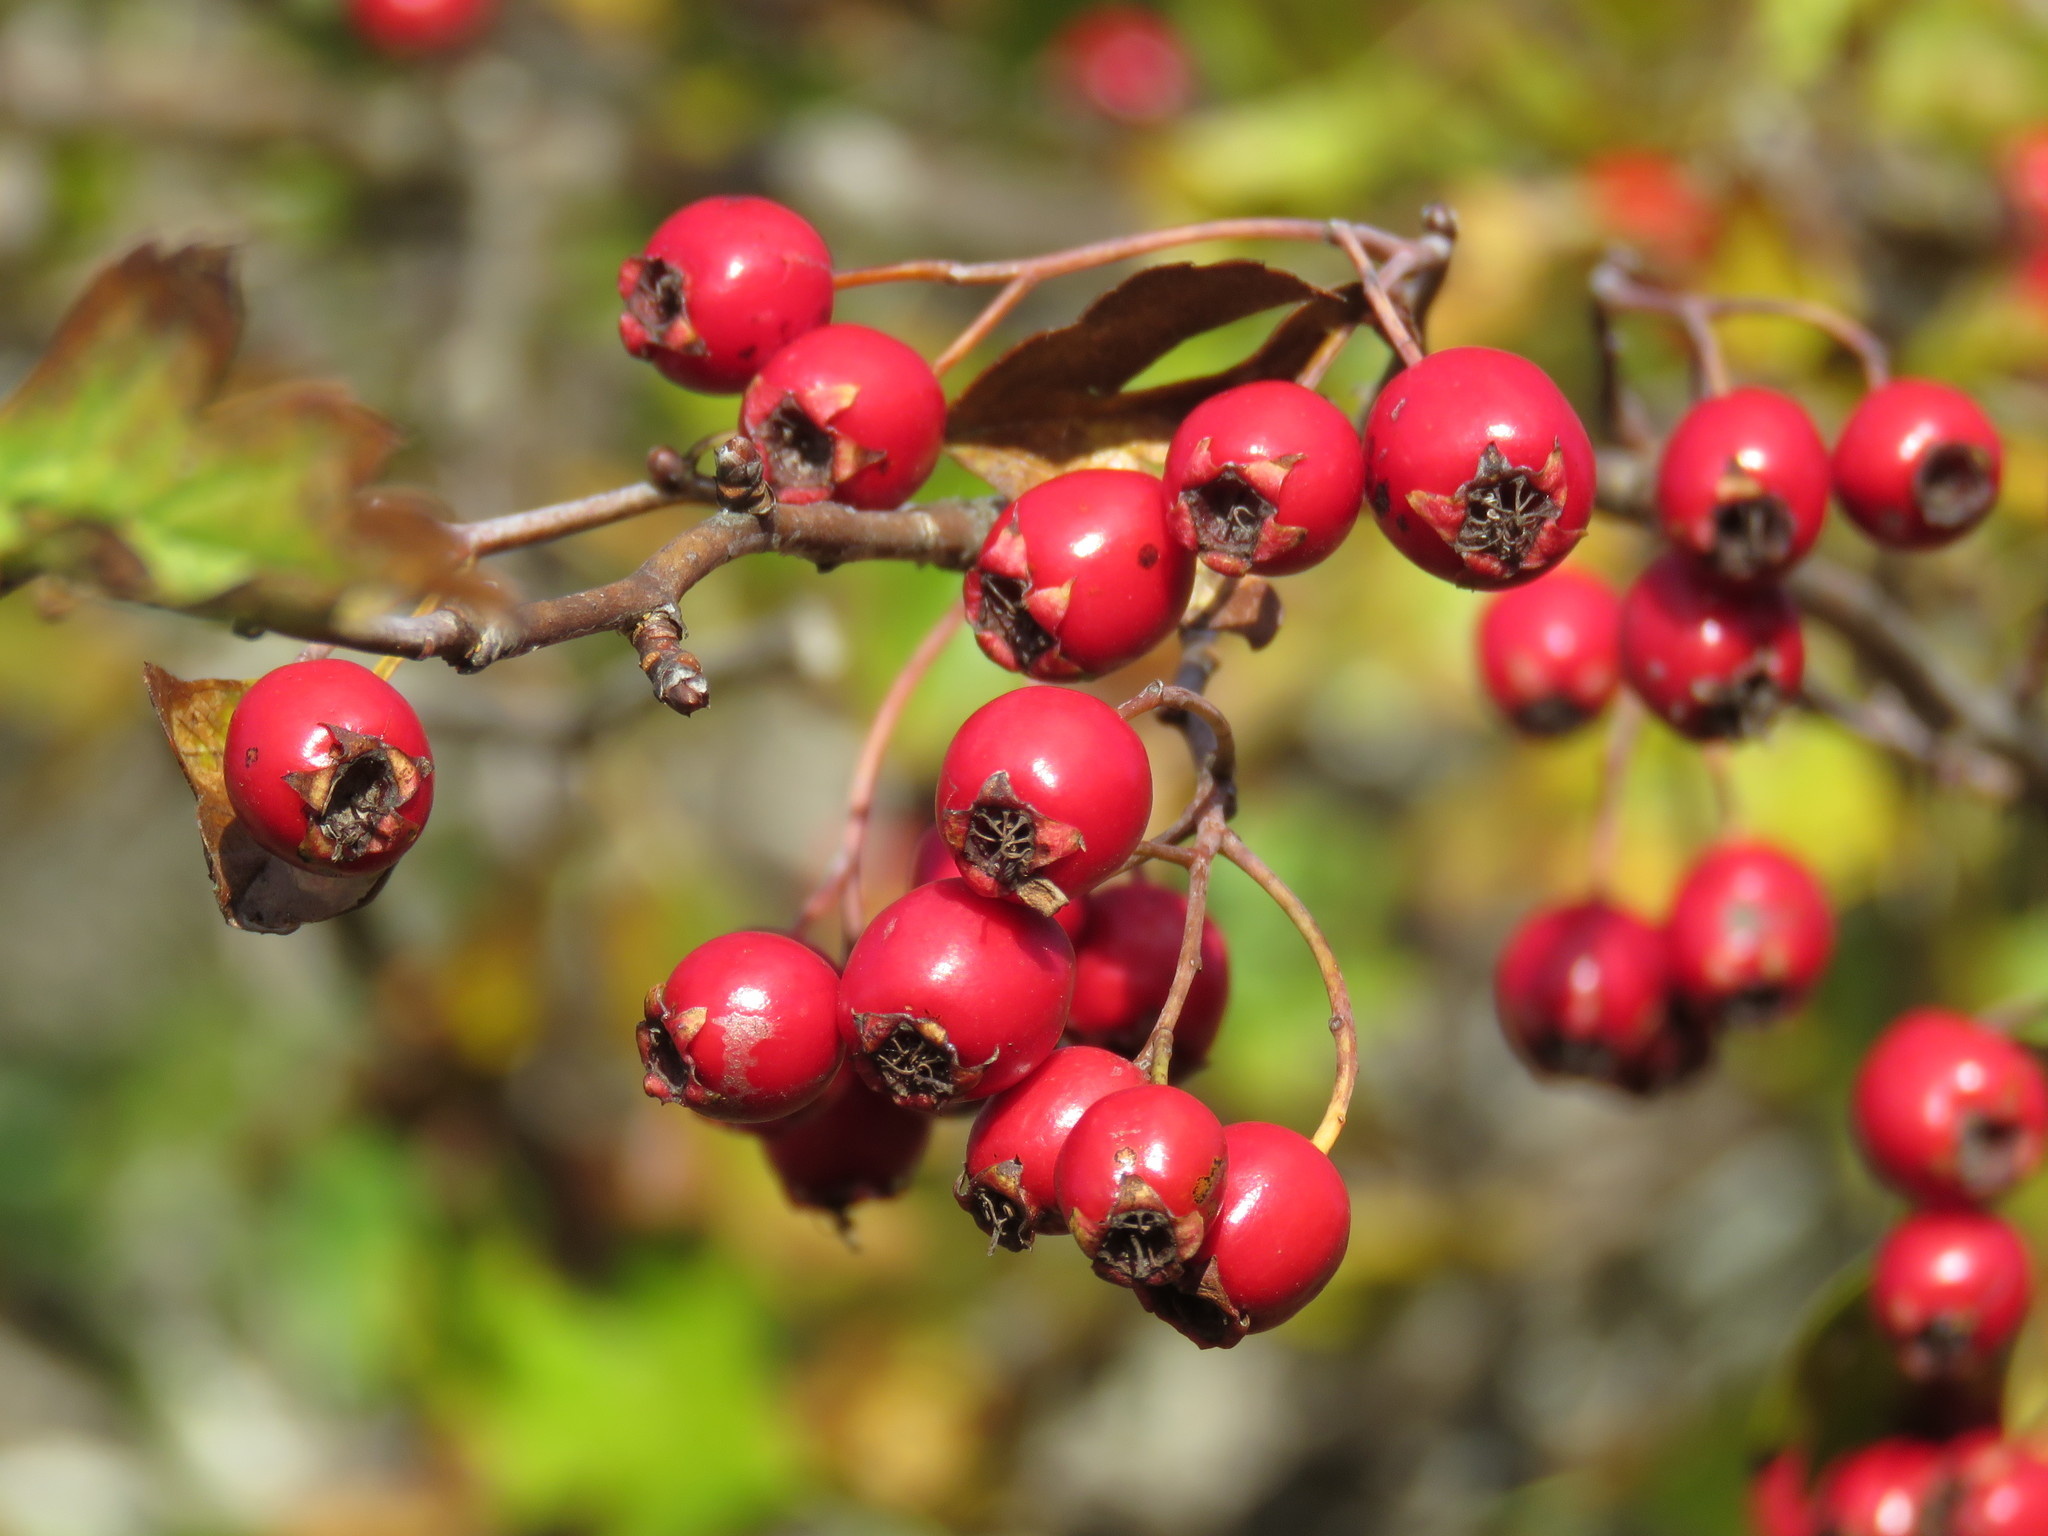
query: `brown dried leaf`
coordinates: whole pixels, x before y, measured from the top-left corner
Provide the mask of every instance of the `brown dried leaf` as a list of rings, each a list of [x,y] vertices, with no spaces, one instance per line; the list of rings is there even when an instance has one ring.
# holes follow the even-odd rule
[[[319,876],[282,861],[256,844],[236,818],[225,788],[223,754],[228,722],[249,684],[243,680],[214,679],[183,680],[147,662],[143,673],[159,722],[197,802],[197,817],[208,867],[222,915],[230,925],[250,932],[288,934],[306,923],[326,920],[364,905],[379,892],[389,872],[360,876]]]
[[[1189,626],[1222,633],[1233,633],[1242,636],[1253,650],[1263,649],[1277,636],[1283,620],[1283,610],[1279,593],[1272,583],[1261,577],[1247,576],[1230,583],[1219,592],[1217,601],[1187,621]]]
[[[242,310],[230,252],[224,247],[197,245],[169,251],[151,243],[135,249],[114,265],[102,270],[65,315],[42,358],[0,410],[0,417],[58,407],[77,389],[124,357],[167,362],[176,395],[194,409],[210,400],[221,387],[241,336]]]
[[[958,461],[1011,497],[1055,474],[1086,467],[1160,468],[1167,443],[1182,417],[1204,399],[1236,384],[1297,374],[1332,330],[1359,323],[1365,310],[1356,284],[1332,293],[1289,273],[1248,260],[1205,265],[1173,264],[1144,269],[1096,300],[1076,322],[1026,339],[992,365],[955,402],[948,416],[948,449]],[[1288,303],[1296,306],[1252,356],[1223,372],[1131,392],[1123,387],[1179,344],[1196,335]]]

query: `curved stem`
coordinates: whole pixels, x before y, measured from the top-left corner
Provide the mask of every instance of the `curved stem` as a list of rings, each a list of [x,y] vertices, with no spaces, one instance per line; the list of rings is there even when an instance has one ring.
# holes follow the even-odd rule
[[[1308,944],[1326,988],[1331,1011],[1329,1026],[1336,1048],[1337,1066],[1331,1094],[1324,1114],[1311,1139],[1319,1150],[1329,1153],[1345,1124],[1358,1073],[1355,1022],[1348,990],[1333,952],[1315,919],[1298,897],[1257,857],[1234,831],[1225,829],[1219,845],[1220,854],[1243,870],[1286,914]]]
[[[1135,1063],[1156,1085],[1168,1082],[1176,1025],[1201,964],[1201,952],[1210,878],[1219,847],[1228,830],[1220,805],[1212,804],[1202,815],[1201,828],[1190,853],[1187,906],[1181,943],[1171,989]]]
[[[1127,721],[1154,711],[1196,716],[1205,723],[1213,739],[1213,745],[1199,766],[1205,775],[1221,786],[1233,782],[1235,767],[1234,735],[1227,717],[1217,705],[1204,694],[1193,689],[1155,680],[1118,707],[1118,713]]]
[[[1683,329],[1696,372],[1696,382],[1701,393],[1712,396],[1725,393],[1731,385],[1724,355],[1712,325],[1713,312],[1708,301],[1692,293],[1669,290],[1638,280],[1613,259],[1600,263],[1588,281],[1596,305],[1611,311],[1632,311],[1656,314],[1676,320]]]
[[[1413,330],[1393,303],[1371,256],[1367,251],[1356,228],[1342,221],[1330,221],[1330,237],[1349,257],[1358,273],[1362,289],[1382,336],[1398,355],[1405,366],[1413,366],[1421,361],[1424,354]]]
[[[964,618],[964,610],[954,602],[929,630],[896,675],[872,719],[851,780],[840,845],[826,871],[801,908],[794,927],[799,937],[821,918],[836,894],[840,899],[843,940],[849,947],[864,925],[861,895],[860,866],[876,791],[890,741],[917,686],[941,654]]]
[[[1890,380],[1889,350],[1868,328],[1832,307],[1812,301],[1766,297],[1708,296],[1700,301],[1711,315],[1750,314],[1788,318],[1822,331],[1855,357],[1864,372],[1867,388],[1876,389]]]
[[[1633,694],[1623,690],[1615,700],[1602,767],[1599,794],[1589,846],[1589,885],[1595,898],[1605,899],[1611,890],[1618,853],[1628,765],[1644,721],[1644,710]]]
[[[972,352],[1037,286],[1039,279],[1028,274],[1022,274],[1010,280],[996,296],[932,363],[934,373],[941,376]]]

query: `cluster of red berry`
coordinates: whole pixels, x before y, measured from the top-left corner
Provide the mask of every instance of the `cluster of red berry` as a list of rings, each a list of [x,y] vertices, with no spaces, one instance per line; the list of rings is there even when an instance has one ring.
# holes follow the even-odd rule
[[[897,1193],[922,1158],[934,1114],[975,1107],[956,1197],[996,1247],[1025,1250],[1039,1234],[1071,1232],[1100,1275],[1133,1289],[1144,1306],[1205,1346],[1226,1346],[1293,1316],[1333,1275],[1348,1241],[1349,1197],[1328,1158],[1304,1136],[1269,1123],[1224,1124],[1194,1096],[1165,1080],[1168,1061],[1183,1074],[1200,1064],[1222,1021],[1228,963],[1213,924],[1204,929],[1203,966],[1180,1014],[1186,1032],[1149,1073],[1137,1064],[1174,981],[1187,899],[1142,879],[1104,887],[1136,853],[1153,800],[1149,760],[1136,732],[1117,710],[1078,690],[1034,686],[1000,696],[965,720],[946,752],[916,885],[860,931],[841,971],[796,938],[759,932],[729,934],[696,948],[650,996],[637,1034],[649,1095],[757,1133],[791,1200],[841,1216],[853,1202]]]
[[[1898,1018],[1876,1041],[1859,1070],[1851,1113],[1857,1138],[1874,1173],[1919,1208],[1896,1225],[1878,1250],[1870,1278],[1869,1304],[1876,1326],[1893,1348],[1901,1377],[1937,1405],[1979,1400],[1970,1384],[1996,1380],[2029,1308],[2033,1277],[2026,1247],[2017,1230],[1982,1207],[2006,1194],[2039,1166],[2048,1129],[2048,1078],[2032,1053],[1987,1024],[1942,1009],[1920,1009]],[[2016,1536],[2048,1528],[2048,1462],[2027,1446],[2004,1438],[1995,1423],[1978,1423],[1946,1439],[1893,1437],[1853,1450],[1813,1475],[1805,1454],[1785,1450],[1760,1472],[1753,1489],[1755,1521],[1762,1536]]]

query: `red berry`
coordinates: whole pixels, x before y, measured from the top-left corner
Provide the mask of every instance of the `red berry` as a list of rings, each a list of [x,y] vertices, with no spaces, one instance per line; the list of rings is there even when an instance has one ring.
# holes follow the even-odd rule
[[[1425,570],[1465,587],[1496,588],[1532,579],[1564,558],[1586,532],[1595,497],[1595,461],[1588,436],[1569,403],[1541,368],[1516,355],[1481,346],[1435,352],[1395,375],[1375,400],[1365,425],[1366,489],[1380,527],[1397,548]]]
[[[1804,649],[1797,609],[1777,585],[1737,586],[1724,583],[1675,552],[1656,560],[1636,581],[1623,599],[1619,649],[1624,677],[1643,703],[1680,733],[1696,740],[1734,739],[1758,734],[1767,728],[1785,702],[1797,695],[1803,675]]]
[[[1058,1209],[1099,1275],[1125,1286],[1170,1284],[1200,1248],[1222,1197],[1226,1158],[1224,1129],[1210,1109],[1182,1089],[1147,1083],[1110,1094],[1089,1107],[1069,1131],[1055,1166]]]
[[[2010,1225],[1982,1211],[1932,1211],[1912,1213],[1894,1228],[1877,1252],[1869,1298],[1879,1326],[1898,1348],[1905,1373],[1917,1380],[1962,1374],[1991,1361],[2016,1336],[2029,1308],[2032,1270],[2024,1241]]]
[[[1806,866],[1776,848],[1756,841],[1737,841],[1712,849],[1695,863],[1680,888],[1667,924],[1672,983],[1677,996],[1694,1021],[1709,1027],[1767,1022],[1796,1010],[1826,970],[1833,953],[1834,921],[1825,893]]]
[[[1747,1502],[1752,1536],[1818,1536],[1805,1456],[1791,1448],[1777,1454],[1751,1477]]]
[[[2032,1172],[2041,1159],[2048,1122],[2048,1087],[2038,1060],[2008,1037],[1960,1014],[1932,1008],[1909,1011],[1886,1029],[1865,1057],[1855,1084],[1853,1126],[1877,1176],[1911,1199],[1933,1206],[1975,1205],[1994,1200]]]
[[[1241,385],[1213,396],[1192,410],[1173,437],[1166,457],[1164,479],[1170,502],[1169,525],[1176,539],[1222,575],[1288,575],[1317,565],[1338,547],[1355,522],[1363,493],[1364,461],[1360,438],[1342,411],[1316,392],[1292,381],[1270,380]]]
[[[377,50],[399,57],[414,57],[456,51],[478,40],[495,19],[499,0],[349,0],[349,21],[359,37]]]
[[[645,1018],[636,1031],[647,1094],[664,1102],[685,1104],[712,1119],[754,1125],[788,1116],[816,1099],[838,1071],[842,1058],[839,979],[831,964],[805,945],[783,934],[739,931],[716,938],[694,949],[647,998]]]
[[[964,873],[939,828],[933,825],[920,835],[913,854],[912,885],[923,885],[937,880],[961,877]],[[1088,904],[1085,898],[1072,895],[1052,916],[1072,942],[1077,942],[1085,923]]]
[[[1619,685],[1618,641],[1620,601],[1610,586],[1596,575],[1560,568],[1527,585],[1488,598],[1478,628],[1479,664],[1488,694],[1521,732],[1544,737],[1568,732],[1603,711]]]
[[[1001,695],[967,717],[947,749],[938,781],[935,814],[940,831],[956,855],[962,878],[982,896],[1011,896],[1043,911],[1055,911],[1072,895],[1083,894],[1122,868],[1142,838],[1153,800],[1150,762],[1141,739],[1112,706],[1072,688],[1026,687]]]
[[[1818,537],[1826,514],[1830,482],[1829,451],[1809,415],[1794,399],[1773,391],[1748,385],[1699,402],[1683,416],[1664,446],[1658,472],[1657,503],[1662,529],[1675,545],[1706,561],[1722,578],[1747,581],[1780,574],[1806,555]]]
[[[433,767],[425,731],[403,695],[372,671],[348,660],[323,659],[293,663],[274,669],[251,685],[235,708],[225,737],[224,770],[227,793],[241,827],[264,849],[293,864],[320,874],[359,875],[386,869],[411,847],[428,819],[433,797]]]
[[[1596,217],[1608,238],[1630,245],[1663,266],[1683,269],[1694,265],[1708,256],[1720,232],[1721,216],[1716,204],[1684,167],[1669,156],[1655,151],[1619,150],[1588,161],[1584,175]]]
[[[1192,102],[1195,86],[1195,67],[1180,33],[1165,17],[1136,5],[1101,5],[1082,11],[1061,32],[1052,45],[1055,66],[1070,92],[1104,117],[1131,125],[1151,125],[1177,117]]]
[[[995,1244],[1019,1252],[1031,1247],[1036,1234],[1066,1231],[1056,1198],[1055,1176],[1058,1158],[1069,1132],[1085,1111],[1106,1095],[1145,1084],[1145,1075],[1127,1059],[1084,1044],[1058,1048],[1024,1080],[983,1103],[968,1136],[965,1166],[955,1189],[956,1199]]]
[[[1076,950],[1075,987],[1068,1028],[1069,1037],[1130,1056],[1142,1048],[1172,988],[1189,905],[1184,893],[1139,878],[1095,892]],[[1229,993],[1229,961],[1221,931],[1205,913],[1200,950],[1201,963],[1175,1025],[1171,1069],[1177,1077],[1203,1066],[1221,1024]]]
[[[789,342],[829,322],[834,294],[831,258],[823,239],[803,217],[771,200],[746,195],[699,199],[670,216],[653,234],[642,253],[622,264],[617,287],[626,307],[619,322],[622,341],[631,355],[650,361],[669,379],[689,389],[722,394],[742,390],[766,360]]]
[[[1290,1319],[1318,1295],[1341,1264],[1349,1240],[1350,1204],[1347,1188],[1329,1159],[1303,1135],[1263,1122],[1239,1122],[1224,1128],[1228,1164],[1220,1209],[1201,1248],[1176,1286],[1139,1287],[1140,1304],[1202,1347],[1230,1347],[1249,1334],[1266,1331]]]
[[[1135,661],[1175,630],[1192,590],[1194,558],[1169,532],[1167,492],[1161,480],[1134,470],[1097,469],[1060,474],[1029,490],[1000,515],[965,579],[965,607],[983,652],[1003,667],[1046,680],[1098,675]]]
[[[1874,542],[1894,548],[1925,549],[1947,544],[1973,529],[1993,508],[1999,493],[2003,453],[1996,430],[1973,399],[1950,386],[1926,380],[1898,379],[1869,392],[1851,414],[1833,451],[1833,487],[1846,513]]]
[[[838,324],[807,331],[771,355],[744,393],[739,426],[762,455],[768,480],[783,503],[802,504],[831,499],[859,509],[878,510],[899,506],[927,479],[937,461],[944,438],[946,406],[937,378],[920,354],[894,338],[864,326]]]
[[[1816,1529],[1825,1536],[1921,1536],[1925,1517],[1946,1484],[1947,1459],[1941,1447],[1928,1442],[1900,1437],[1880,1440],[1836,1461],[1824,1474],[1814,1498]]]
[[[1675,1016],[1667,1006],[1668,966],[1663,932],[1627,911],[1598,900],[1538,910],[1515,931],[1500,957],[1495,976],[1496,1004],[1510,1046],[1540,1075],[1570,1076],[1608,1083],[1636,1093],[1651,1093],[1704,1066],[1709,1050],[1708,1037]]]
[[[1064,1026],[1072,987],[1072,946],[1054,921],[1015,903],[978,896],[959,880],[942,880],[912,890],[879,913],[854,944],[842,976],[843,1025],[856,1067],[871,1086],[909,1108],[929,1110],[994,1094],[1020,1081],[1053,1051]]]
[[[1995,1440],[1953,1455],[1956,1465],[1955,1484],[1944,1536],[2041,1536],[2048,1531],[2048,1464],[2029,1446],[2013,1441]]]
[[[931,1117],[896,1105],[869,1090],[854,1072],[842,1069],[817,1102],[788,1119],[763,1128],[763,1146],[789,1200],[795,1205],[829,1211],[844,1227],[848,1208],[859,1201],[892,1197],[906,1188],[922,1157],[931,1132]]]

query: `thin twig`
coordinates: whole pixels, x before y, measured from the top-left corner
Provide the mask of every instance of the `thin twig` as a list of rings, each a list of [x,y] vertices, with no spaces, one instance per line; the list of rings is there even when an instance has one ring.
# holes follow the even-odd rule
[[[1413,366],[1422,361],[1424,354],[1413,330],[1390,299],[1373,260],[1362,242],[1359,229],[1343,221],[1330,221],[1330,237],[1350,258],[1358,274],[1364,295],[1382,336],[1398,355],[1405,366]]]
[[[1676,320],[1683,329],[1696,373],[1696,384],[1704,395],[1723,395],[1731,385],[1724,355],[1712,325],[1713,312],[1709,301],[1689,292],[1668,289],[1639,280],[1613,257],[1597,265],[1588,282],[1595,304],[1611,312],[1632,311],[1661,315]]]
[[[688,503],[715,505],[716,491],[711,479],[693,473],[686,482],[670,488],[642,482],[570,501],[474,522],[450,525],[472,559],[554,540],[667,507]]]
[[[1176,1026],[1201,964],[1201,953],[1210,878],[1219,847],[1228,830],[1221,805],[1213,803],[1203,812],[1200,829],[1190,852],[1189,879],[1183,934],[1171,989],[1135,1063],[1156,1085],[1168,1082]]]

